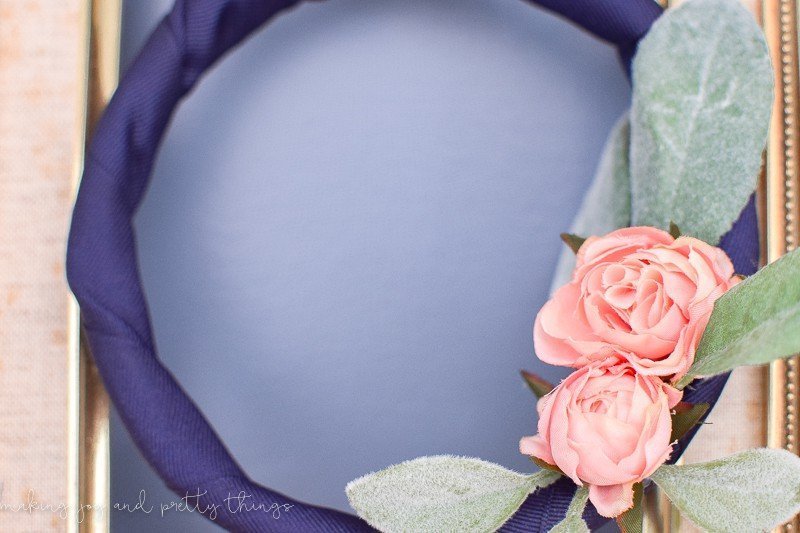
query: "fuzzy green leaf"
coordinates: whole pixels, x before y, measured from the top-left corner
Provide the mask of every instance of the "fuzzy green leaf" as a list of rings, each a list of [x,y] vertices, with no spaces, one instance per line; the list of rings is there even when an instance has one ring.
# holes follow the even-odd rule
[[[705,463],[689,465],[662,465],[651,477],[679,510],[705,531],[722,533],[752,531],[768,531],[786,521],[800,511],[800,458],[785,450],[763,448],[744,452],[722,459]]]
[[[616,519],[618,525],[622,533],[643,533],[643,483],[638,483],[634,485],[634,493],[633,497],[634,505],[632,508],[625,512]]]
[[[587,533],[590,531],[582,516],[584,510],[588,499],[588,488],[579,486],[568,508],[565,518],[550,530],[550,533]]]
[[[759,365],[800,352],[800,258],[800,250],[795,250],[757,272],[731,289],[716,302],[710,319],[696,352],[694,363],[681,385],[691,380],[691,376],[707,376],[725,372],[742,365]]]
[[[629,167],[630,124],[627,112],[615,125],[608,137],[603,153],[592,183],[570,228],[570,232],[577,235],[603,235],[619,228],[629,226],[631,218],[631,190]],[[551,287],[552,292],[569,281],[575,265],[575,254],[565,248],[560,255]]]
[[[522,369],[520,372],[524,381],[535,395],[540,398],[552,391],[554,389],[554,385],[553,385],[537,375]]]
[[[710,407],[708,403],[689,404],[681,401],[675,408],[675,414],[672,415],[672,425],[671,442],[677,441],[695,426],[699,423]]]
[[[379,472],[364,476],[349,483],[346,490],[350,504],[364,520],[377,529],[386,533],[414,531],[427,532],[494,532],[512,516],[530,493],[541,487],[548,485],[560,477],[557,473],[545,469],[532,475],[519,474],[492,463],[476,459],[450,456],[432,456],[419,458],[392,466]]]
[[[660,17],[640,43],[633,64],[633,101],[631,115],[632,224],[666,228],[671,218],[688,234],[713,244],[733,225],[754,190],[762,159],[772,106],[773,76],[764,35],[750,12],[736,0],[688,0]]]

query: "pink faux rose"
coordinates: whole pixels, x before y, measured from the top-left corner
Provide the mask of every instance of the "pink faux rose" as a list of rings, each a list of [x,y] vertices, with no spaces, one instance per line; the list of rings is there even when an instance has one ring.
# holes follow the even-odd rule
[[[534,324],[534,343],[536,354],[542,361],[556,365],[579,367],[613,353],[622,355],[638,372],[676,381],[686,373],[694,361],[695,350],[708,322],[715,300],[738,282],[731,261],[722,250],[694,238],[682,236],[676,239],[666,232],[650,227],[632,227],[614,231],[602,237],[589,237],[580,248],[571,281],[559,289],[540,311]]]
[[[671,410],[681,399],[682,393],[656,377],[638,374],[628,363],[612,364],[612,358],[604,362],[596,362],[575,371],[538,403],[539,419],[537,436],[521,438],[520,451],[557,467],[578,485],[588,485],[590,499],[602,516],[616,517],[633,506],[633,485],[649,476],[668,459],[671,452]]]

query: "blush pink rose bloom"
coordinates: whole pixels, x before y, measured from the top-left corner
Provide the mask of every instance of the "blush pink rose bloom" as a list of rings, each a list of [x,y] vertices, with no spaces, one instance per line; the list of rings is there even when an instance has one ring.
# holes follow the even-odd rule
[[[676,239],[666,232],[650,227],[632,227],[614,231],[602,237],[589,237],[580,248],[571,281],[557,291],[538,313],[534,327],[534,343],[536,354],[542,361],[555,365],[579,367],[618,353],[642,374],[660,376],[675,382],[685,375],[693,362],[696,348],[709,320],[715,301],[739,281],[730,260],[722,250],[694,238],[682,236]]]
[[[633,485],[648,477],[669,458],[671,451],[671,410],[681,399],[683,393],[656,377],[640,375],[627,363],[612,365],[607,361],[593,363],[575,371],[550,393],[540,399],[538,405],[539,419],[537,436],[521,438],[520,451],[557,467],[578,485],[588,485],[590,499],[601,515],[614,518],[633,506]]]

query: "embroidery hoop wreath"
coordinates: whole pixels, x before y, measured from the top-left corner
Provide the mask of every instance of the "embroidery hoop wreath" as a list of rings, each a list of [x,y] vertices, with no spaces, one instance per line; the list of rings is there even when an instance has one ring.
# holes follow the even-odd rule
[[[97,366],[122,419],[143,454],[168,486],[180,496],[198,493],[197,507],[217,507],[216,522],[230,531],[370,531],[366,522],[347,514],[297,502],[255,483],[241,470],[202,415],[157,357],[137,266],[131,219],[147,186],[157,148],[176,106],[214,62],[272,16],[300,3],[296,0],[178,0],[170,14],[161,22],[129,70],[99,124],[89,148],[69,238],[67,268],[69,283],[81,306],[82,324]],[[661,135],[678,142],[685,125],[680,123],[682,102],[670,101],[670,94],[686,97],[697,83],[696,74],[705,72],[702,61],[684,78],[681,61],[703,59],[686,43],[702,43],[703,32],[690,25],[675,33],[663,32],[666,44],[687,45],[661,48],[655,43],[644,60],[644,44],[637,60],[631,125],[616,128],[592,190],[581,215],[586,233],[603,231],[602,223],[626,227],[631,221],[661,225],[666,215],[663,206],[646,203],[655,197],[669,199],[668,207],[683,207],[693,199],[684,195],[656,196],[652,195],[675,187],[669,176],[680,175],[686,183],[706,168],[671,167],[670,159],[656,149]],[[495,473],[476,476],[477,481],[492,478],[515,488],[511,503],[500,491],[489,490],[489,500],[470,498],[483,521],[469,523],[441,521],[429,523],[431,530],[491,530],[502,525],[505,531],[543,531],[574,526],[585,527],[581,514],[593,528],[605,522],[588,507],[584,512],[585,496],[570,481],[546,471],[535,477],[495,470],[501,467],[469,459],[452,459],[467,462],[472,470],[483,466]],[[726,228],[743,212],[721,243],[743,274],[753,270],[757,256],[757,236],[752,201],[741,211],[754,187],[754,174],[742,177],[753,165],[749,148],[763,145],[764,129],[743,133],[742,125],[762,124],[764,110],[751,102],[764,102],[764,85],[756,82],[754,92],[736,92],[729,96],[743,99],[741,121],[722,121],[730,128],[717,131],[748,164],[736,173],[736,195],[725,195],[713,223]],[[539,4],[564,16],[617,46],[627,67],[639,40],[662,11],[652,0],[590,0],[582,1],[536,0]],[[218,503],[242,492],[267,509],[275,503],[292,507],[276,521],[265,512],[236,513]],[[687,389],[686,400],[713,404],[727,379],[723,374]],[[739,80],[770,67],[762,59],[741,55],[731,58],[732,72],[713,74]],[[726,9],[725,23],[743,23],[742,14],[729,0],[691,0],[683,10],[689,20],[692,7]],[[686,232],[715,232],[713,225],[692,211],[678,221]],[[598,200],[621,205],[610,222],[590,212]],[[750,31],[747,50],[765,52],[761,36],[750,20],[742,26]],[[368,519],[369,523],[385,530],[395,530],[398,524],[379,521],[399,519],[390,509],[387,516]],[[673,110],[678,118],[660,123],[654,102]],[[381,503],[396,507],[407,502],[383,491]],[[676,459],[696,429],[691,428],[676,448]],[[623,222],[625,198],[631,198],[628,219]],[[704,190],[688,189],[705,201]],[[664,65],[669,65],[670,76],[662,79]],[[694,143],[683,142],[684,150],[691,151]],[[720,29],[719,18],[707,22]],[[665,57],[664,50],[681,52]],[[354,505],[362,516],[371,514]],[[731,130],[743,135],[731,138]]]

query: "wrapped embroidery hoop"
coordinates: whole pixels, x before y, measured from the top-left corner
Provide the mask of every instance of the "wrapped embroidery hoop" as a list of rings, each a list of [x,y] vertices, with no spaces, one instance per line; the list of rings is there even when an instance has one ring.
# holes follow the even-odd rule
[[[83,323],[97,364],[110,394],[138,446],[171,489],[180,495],[203,487],[208,503],[223,500],[228,494],[245,491],[265,502],[290,502],[295,506],[278,521],[259,513],[231,514],[222,510],[215,521],[228,529],[262,531],[346,531],[366,529],[366,524],[352,516],[295,502],[257,485],[242,472],[194,405],[159,361],[153,345],[148,316],[137,268],[131,219],[147,185],[157,147],[176,105],[216,60],[273,15],[295,5],[296,1],[208,1],[202,2],[178,2],[153,35],[125,78],[97,129],[90,148],[70,234],[68,273],[71,286],[81,304]],[[627,68],[638,41],[661,11],[652,0],[618,0],[570,2],[544,0],[537,2],[564,15],[600,37],[617,45]],[[564,479],[538,492],[504,527],[509,531],[546,531],[562,518],[574,492],[574,484]],[[752,272],[758,253],[755,213],[752,201],[730,233],[721,242],[741,273]],[[726,378],[716,377],[686,393],[687,401],[714,403]],[[596,526],[603,520],[593,514],[589,523]]]

